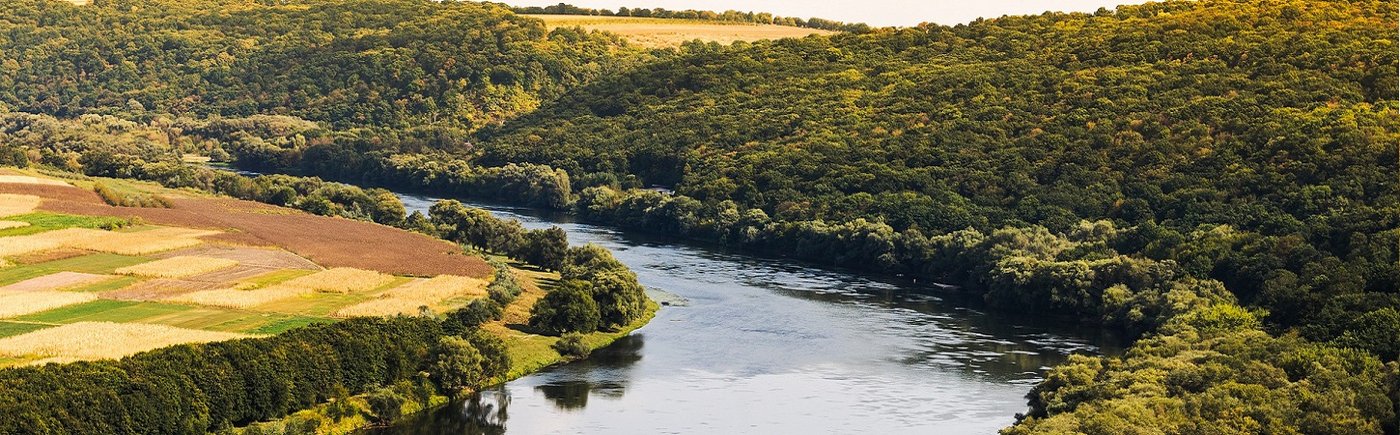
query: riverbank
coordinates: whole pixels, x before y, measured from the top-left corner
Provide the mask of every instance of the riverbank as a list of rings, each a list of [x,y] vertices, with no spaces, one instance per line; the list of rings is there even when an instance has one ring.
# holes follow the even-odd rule
[[[521,285],[522,292],[505,310],[501,319],[481,325],[481,330],[501,338],[505,342],[512,367],[507,374],[493,384],[504,384],[552,366],[576,361],[553,350],[553,345],[559,338],[528,333],[521,330],[528,320],[530,309],[547,291],[559,277],[557,273],[519,268],[512,268]],[[374,414],[368,393],[350,397],[342,403],[334,401],[294,413],[284,418],[229,430],[221,433],[246,435],[300,433],[328,435],[350,434],[379,425],[373,418]],[[617,331],[585,333],[583,343],[592,351],[599,350],[645,326],[654,318],[660,307],[655,301],[647,300],[645,315]],[[389,424],[452,404],[451,398],[436,393],[426,397],[405,396],[400,408],[400,417]]]

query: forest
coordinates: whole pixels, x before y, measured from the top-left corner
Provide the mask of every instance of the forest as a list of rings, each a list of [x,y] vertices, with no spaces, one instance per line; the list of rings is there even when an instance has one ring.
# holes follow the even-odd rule
[[[1397,9],[1394,1],[1201,0],[1156,2],[1090,13],[1056,13],[722,46],[695,42],[674,50],[640,50],[606,34],[544,27],[499,5],[380,0],[345,3],[208,1],[171,4],[148,0],[97,3],[83,9],[52,1],[6,4],[13,17],[0,23],[0,102],[18,114],[5,114],[4,135],[61,139],[6,142],[0,158],[179,183],[199,183],[328,212],[432,226],[448,237],[485,250],[535,256],[564,270],[594,254],[558,248],[553,235],[490,229],[478,212],[441,204],[441,216],[405,216],[375,201],[377,193],[268,176],[236,190],[138,151],[78,151],[32,116],[128,121],[164,135],[148,140],[228,161],[239,168],[569,210],[589,220],[829,264],[952,282],[1001,309],[1074,317],[1126,331],[1139,340],[1123,358],[1076,358],[1031,391],[1031,410],[1009,433],[1113,433],[1150,423],[1172,433],[1396,433],[1400,397],[1400,106],[1397,102]],[[624,274],[570,274],[576,278],[531,324],[555,332],[603,328],[629,317],[635,292]]]

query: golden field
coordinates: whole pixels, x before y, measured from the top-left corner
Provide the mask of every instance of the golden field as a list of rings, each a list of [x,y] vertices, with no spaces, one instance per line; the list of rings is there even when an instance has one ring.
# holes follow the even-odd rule
[[[249,337],[245,334],[197,330],[150,324],[99,322],[80,322],[41,330],[17,336],[0,339],[0,355],[21,356],[44,358],[60,358],[64,360],[117,358],[145,351],[177,344],[219,341]]]
[[[157,260],[147,263],[116,269],[116,273],[126,275],[136,275],[152,277],[177,278],[192,276],[232,267],[238,265],[237,261],[227,259],[191,256],[179,256]]]

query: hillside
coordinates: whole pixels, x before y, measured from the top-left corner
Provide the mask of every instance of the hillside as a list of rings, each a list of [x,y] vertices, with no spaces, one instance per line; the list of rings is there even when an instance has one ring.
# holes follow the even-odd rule
[[[72,116],[87,113],[123,114],[136,117],[157,113],[197,116],[244,116],[254,114],[287,114],[344,127],[367,125],[400,126],[433,122],[474,130],[532,110],[543,101],[627,62],[623,47],[610,38],[564,30],[549,32],[540,21],[517,16],[501,6],[469,2],[431,2],[404,0],[306,1],[273,5],[249,0],[168,1],[152,0],[98,2],[81,6],[58,0],[8,1],[0,4],[8,12],[0,27],[0,92],[0,103],[14,110]]]
[[[1040,317],[1067,317],[1123,331],[1138,340],[1123,357],[1076,357],[1030,391],[1030,412],[1007,433],[1124,433],[1146,427],[1168,433],[1396,433],[1400,408],[1400,123],[1396,1],[1209,0],[1150,3],[1094,13],[1011,16],[955,26],[933,26],[733,44],[686,44],[674,50],[641,50],[616,33],[572,30],[558,21],[617,27],[645,46],[696,36],[689,22],[566,17],[549,24],[488,4],[402,0],[303,1],[274,5],[240,1],[107,2],[81,7],[47,1],[4,5],[15,17],[0,23],[0,101],[19,112],[0,115],[0,163],[41,166],[101,177],[142,178],[311,211],[411,228],[564,272],[568,261],[589,261],[595,253],[559,249],[560,232],[525,231],[448,201],[425,216],[404,216],[384,194],[300,177],[272,176],[240,181],[180,162],[180,153],[197,153],[255,171],[321,176],[353,183],[500,200],[574,212],[583,219],[839,266],[957,284],[995,309]],[[641,316],[640,288],[621,268],[603,277],[570,271],[622,296],[608,311],[580,317],[591,332]],[[549,304],[582,305],[590,290],[582,284],[550,292]],[[193,225],[152,210],[150,224]],[[328,266],[334,261],[288,245],[284,249]],[[90,200],[82,207],[49,210],[70,213],[105,208]],[[232,237],[269,240],[253,226]]]
[[[698,40],[702,42],[713,42],[726,45],[739,41],[751,42],[761,40],[805,37],[811,35],[832,35],[835,31],[776,25],[661,18],[573,15],[528,14],[523,16],[542,19],[550,30],[562,27],[579,27],[593,31],[602,31],[621,36],[631,44],[654,48],[677,47],[686,42]]]
[[[1313,3],[1205,1],[1154,3],[1099,15],[1059,14],[982,21],[963,26],[910,29],[873,35],[765,42],[738,48],[694,48],[679,58],[648,64],[622,76],[602,78],[531,114],[482,134],[480,165],[527,161],[564,169],[578,179],[638,179],[633,185],[663,185],[709,206],[728,199],[773,221],[881,221],[897,233],[913,228],[930,235],[972,227],[983,231],[1036,224],[1058,233],[1072,230],[1082,220],[1112,220],[1121,227],[1152,225],[1165,245],[1138,246],[1147,257],[1176,260],[1197,274],[1222,279],[1242,300],[1269,308],[1275,324],[1292,325],[1317,321],[1297,305],[1325,305],[1328,298],[1299,302],[1306,294],[1370,294],[1374,305],[1395,306],[1397,272],[1391,254],[1400,207],[1395,143],[1400,142],[1396,104],[1395,14],[1392,2]],[[1228,224],[1235,244],[1265,246],[1301,236],[1306,249],[1265,263],[1169,253],[1173,246],[1209,236],[1192,232]],[[1297,276],[1288,286],[1312,287],[1300,294],[1267,288],[1282,275]],[[1309,267],[1328,267],[1330,282],[1305,283]],[[713,213],[702,207],[679,220],[701,221]]]

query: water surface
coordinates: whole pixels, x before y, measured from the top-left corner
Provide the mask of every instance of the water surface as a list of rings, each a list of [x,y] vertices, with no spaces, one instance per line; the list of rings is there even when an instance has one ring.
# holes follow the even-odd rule
[[[1068,354],[1112,352],[1114,340],[1097,331],[1035,321],[1033,313],[998,315],[978,310],[977,305],[934,285],[818,268],[791,260],[763,258],[572,221],[568,216],[487,204],[469,203],[533,228],[560,226],[573,244],[594,243],[607,248],[637,273],[641,284],[685,297],[688,305],[663,307],[652,323],[584,361],[551,368],[487,391],[473,401],[448,407],[375,433],[383,434],[490,433],[529,434],[691,434],[876,433],[883,434],[990,433],[1013,422],[1015,413],[1026,411],[1025,395],[1049,367],[1064,361]],[[434,199],[412,195],[400,195],[409,210],[426,211]]]

